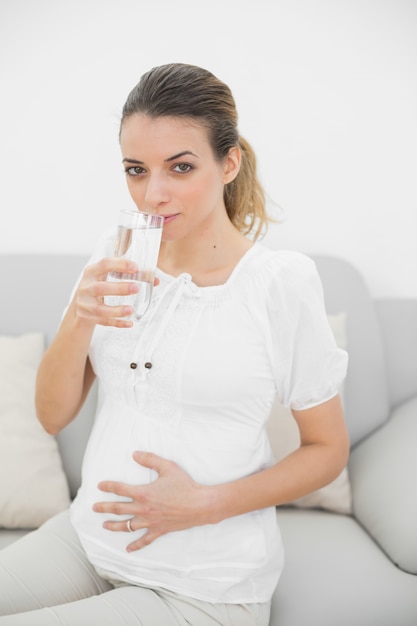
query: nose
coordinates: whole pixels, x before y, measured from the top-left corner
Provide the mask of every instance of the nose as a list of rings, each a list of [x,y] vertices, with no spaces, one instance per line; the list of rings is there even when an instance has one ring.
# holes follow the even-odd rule
[[[160,205],[169,201],[169,192],[168,187],[163,175],[155,173],[149,176],[146,187],[145,195],[144,199],[147,206],[152,209],[156,209]]]

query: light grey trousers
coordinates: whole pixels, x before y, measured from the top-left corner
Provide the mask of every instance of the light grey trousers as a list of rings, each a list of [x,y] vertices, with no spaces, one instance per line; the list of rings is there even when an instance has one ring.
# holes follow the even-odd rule
[[[240,605],[207,603],[163,590],[157,590],[131,585],[115,586],[99,576],[88,560],[69,519],[69,513],[65,512],[51,519],[40,528],[0,551],[0,626],[90,626],[94,624],[107,626],[268,626],[270,607],[269,603]]]

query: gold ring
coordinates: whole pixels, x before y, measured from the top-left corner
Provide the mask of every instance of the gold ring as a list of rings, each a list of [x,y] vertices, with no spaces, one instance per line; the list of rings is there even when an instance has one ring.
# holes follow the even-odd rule
[[[131,527],[131,519],[134,519],[132,518],[131,518],[127,520],[127,528],[129,532],[134,532],[134,531]]]

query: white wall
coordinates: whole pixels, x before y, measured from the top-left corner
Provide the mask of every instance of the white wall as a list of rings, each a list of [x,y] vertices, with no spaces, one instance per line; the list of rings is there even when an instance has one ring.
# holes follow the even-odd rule
[[[205,2],[187,0],[0,0],[0,74],[1,78],[0,123],[0,252],[35,251],[89,252],[99,233],[113,223],[119,207],[130,204],[124,184],[117,139],[119,114],[127,93],[143,72],[155,65],[176,60],[205,66],[231,85],[239,106],[241,132],[257,149],[261,177],[270,198],[285,211],[286,222],[271,228],[266,240],[268,245],[313,252],[337,254],[351,261],[362,271],[374,296],[417,297],[417,256],[416,233],[417,197],[417,1],[411,0],[212,0]]]

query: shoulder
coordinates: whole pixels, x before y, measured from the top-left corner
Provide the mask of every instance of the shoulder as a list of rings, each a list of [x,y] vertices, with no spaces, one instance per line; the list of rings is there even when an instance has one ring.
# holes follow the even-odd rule
[[[270,283],[282,288],[291,288],[318,278],[318,273],[314,261],[307,255],[296,251],[288,250],[273,250],[261,244],[256,244],[255,261],[258,266],[257,270],[261,272]]]
[[[255,292],[251,294],[252,301],[264,302],[269,310],[279,309],[282,315],[286,309],[290,316],[301,306],[309,307],[323,300],[322,284],[314,261],[307,255],[296,251],[288,250],[273,250],[262,244],[257,243],[250,269],[250,279],[247,287]]]

